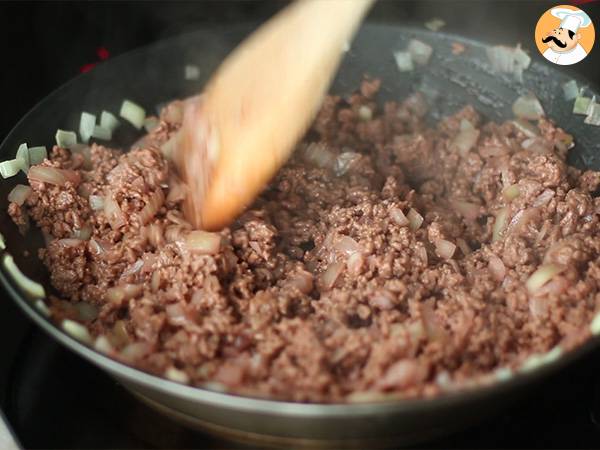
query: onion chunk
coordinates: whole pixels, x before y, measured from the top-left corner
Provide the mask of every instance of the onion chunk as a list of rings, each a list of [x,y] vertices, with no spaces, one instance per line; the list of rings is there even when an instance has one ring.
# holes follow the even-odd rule
[[[534,293],[555,276],[565,270],[565,267],[554,264],[546,264],[541,266],[530,276],[526,282],[526,287],[530,293]]]
[[[184,242],[186,249],[195,252],[202,254],[215,254],[219,251],[221,243],[221,236],[216,233],[207,232],[202,230],[194,230],[187,234]]]
[[[121,107],[119,115],[126,120],[132,124],[138,130],[142,128],[146,116],[146,112],[142,107],[131,101],[126,99],[123,103]]]

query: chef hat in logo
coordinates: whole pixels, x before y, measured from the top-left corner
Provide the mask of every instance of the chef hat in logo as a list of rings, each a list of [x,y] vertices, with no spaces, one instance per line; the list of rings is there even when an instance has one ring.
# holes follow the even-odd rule
[[[569,30],[575,33],[581,28],[585,28],[591,24],[591,19],[585,12],[581,10],[575,11],[570,9],[564,8],[554,8],[550,11],[552,15],[562,20],[561,21],[560,27],[564,29]]]

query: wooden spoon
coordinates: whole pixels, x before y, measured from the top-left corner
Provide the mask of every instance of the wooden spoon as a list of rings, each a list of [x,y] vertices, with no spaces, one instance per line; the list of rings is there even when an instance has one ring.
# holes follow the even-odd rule
[[[293,3],[257,30],[229,55],[206,86],[204,94],[186,103],[179,147],[174,157],[181,175],[188,187],[188,193],[184,206],[184,214],[196,227],[208,230],[217,230],[229,224],[261,191],[276,172],[285,162],[313,119],[333,78],[345,49],[373,0],[304,0]]]

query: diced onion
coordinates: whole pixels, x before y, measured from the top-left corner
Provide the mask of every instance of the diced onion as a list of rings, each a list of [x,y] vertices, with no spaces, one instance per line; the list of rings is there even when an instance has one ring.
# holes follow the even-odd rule
[[[308,162],[321,168],[328,169],[333,168],[336,162],[336,158],[334,154],[329,150],[325,144],[321,143],[309,143],[304,152],[304,159]]]
[[[528,68],[531,62],[531,59],[527,53],[518,44],[515,48],[500,45],[486,48],[486,53],[492,65],[493,70],[500,72],[513,74],[519,83],[523,81],[522,75],[524,70]]]
[[[563,92],[565,101],[569,101],[572,100],[578,97],[579,93],[579,89],[575,80],[570,80],[562,85]]]
[[[500,258],[495,255],[490,255],[489,262],[488,266],[490,271],[494,277],[498,282],[502,282],[506,275],[506,270],[505,266],[503,262]]]
[[[175,100],[166,105],[162,110],[160,114],[161,119],[171,124],[181,124],[183,120],[184,110],[184,102],[180,100]]]
[[[545,189],[532,203],[534,207],[544,206],[545,205],[554,197],[555,193],[554,191],[550,189]]]
[[[594,103],[589,106],[587,115],[584,121],[585,124],[587,124],[595,126],[600,126],[600,104],[596,103]]]
[[[565,267],[553,264],[545,264],[540,267],[530,276],[526,282],[526,287],[530,293],[534,293],[545,284],[549,281],[555,276],[565,270]]]
[[[415,231],[420,228],[424,220],[423,216],[422,216],[413,208],[411,208],[408,213],[407,216],[408,221],[409,219],[409,227],[414,231]]]
[[[81,180],[79,174],[72,170],[60,169],[53,167],[37,165],[31,168],[28,173],[28,177],[30,180],[62,186],[69,182],[77,186]]]
[[[26,143],[22,143],[19,147],[16,153],[16,159],[20,161],[21,161],[21,169],[26,175],[30,165],[30,158],[28,148]]]
[[[107,337],[103,335],[97,337],[95,343],[94,342],[94,347],[96,350],[105,354],[111,354],[115,351]]]
[[[123,213],[119,205],[112,195],[108,194],[104,199],[104,212],[109,223],[111,227],[115,230],[126,224],[126,221]]]
[[[121,122],[110,112],[106,111],[102,111],[100,118],[100,126],[109,130],[113,133],[117,129]]]
[[[221,236],[216,233],[207,232],[202,230],[195,230],[188,233],[184,242],[186,249],[195,252],[203,254],[215,254],[219,251],[221,243]]]
[[[365,105],[363,105],[359,107],[358,112],[359,119],[363,121],[367,121],[371,120],[373,116],[373,112],[371,108]]]
[[[14,176],[22,169],[23,165],[22,160],[18,159],[15,159],[6,161],[0,163],[0,175],[4,178],[8,178]]]
[[[361,273],[364,262],[364,256],[360,251],[355,253],[351,254],[348,258],[346,262],[348,270],[350,274],[355,276]]]
[[[505,228],[508,214],[508,209],[509,208],[505,207],[498,210],[493,227],[492,242],[495,242],[499,240]]]
[[[397,66],[400,72],[409,72],[414,70],[413,60],[410,52],[406,51],[399,51],[394,53],[394,58]]]
[[[531,93],[516,99],[512,106],[512,110],[515,116],[519,118],[530,120],[537,120],[545,115],[544,110],[538,99]]]
[[[509,186],[503,190],[503,194],[504,198],[508,201],[510,201],[520,196],[520,190],[518,185],[514,183],[514,185]]]
[[[347,151],[340,154],[336,159],[334,165],[334,172],[336,176],[342,176],[352,169],[354,165],[361,157],[360,153],[349,151]]]
[[[410,222],[406,216],[400,208],[392,208],[389,212],[391,218],[397,225],[401,226],[405,226],[409,225]]]
[[[119,113],[120,116],[132,124],[135,128],[140,129],[142,128],[146,114],[145,110],[140,106],[133,102],[129,100],[124,100]]]
[[[189,383],[190,380],[187,374],[183,371],[177,369],[173,367],[169,367],[165,372],[165,377],[170,380],[179,383],[185,384]]]
[[[92,230],[91,227],[87,226],[85,226],[80,229],[77,229],[73,231],[72,237],[79,240],[89,240],[92,234]]]
[[[146,355],[152,351],[152,347],[150,343],[144,342],[136,342],[127,345],[121,352],[122,357],[128,360],[136,360],[141,358]]]
[[[512,121],[513,125],[528,138],[534,138],[540,135],[537,127],[525,120],[521,119],[517,119]]]
[[[104,209],[104,197],[96,195],[90,195],[88,199],[90,206],[93,210],[98,211]]]
[[[578,96],[575,100],[573,108],[573,114],[575,114],[586,115],[587,113],[588,108],[592,100],[591,98],[582,96]]]
[[[438,239],[435,243],[437,254],[442,258],[447,259],[451,259],[454,254],[456,249],[456,245],[449,241],[442,239]]]
[[[8,201],[18,204],[20,206],[22,206],[32,191],[31,187],[26,185],[18,184],[11,190],[8,196]]]
[[[112,132],[110,129],[103,127],[99,125],[95,125],[91,134],[91,137],[97,138],[98,139],[107,141],[112,139]]]
[[[200,77],[200,70],[198,66],[194,65],[186,65],[184,69],[184,75],[186,80],[198,80]]]
[[[33,281],[23,274],[14,261],[14,258],[9,254],[4,254],[4,265],[6,269],[12,277],[15,283],[30,296],[34,298],[44,298],[46,294],[42,285]]]
[[[158,118],[153,116],[149,116],[151,117],[147,117],[144,121],[144,127],[147,132],[150,133],[158,126],[160,122]]]
[[[92,339],[86,327],[79,323],[65,318],[62,322],[61,326],[63,330],[76,339],[87,344],[92,344]]]
[[[429,45],[423,42],[416,39],[412,39],[409,43],[407,49],[411,56],[413,61],[418,65],[425,65],[428,63],[433,52],[433,48]]]
[[[31,166],[36,165],[43,163],[47,156],[47,150],[45,146],[35,146],[37,147],[32,147],[28,149],[29,157],[29,162]]]
[[[476,143],[479,137],[480,132],[471,125],[469,121],[462,119],[461,122],[461,129],[457,135],[453,138],[450,144],[450,148],[458,150],[458,151],[461,156],[465,156],[473,147]]]
[[[55,135],[56,144],[62,148],[70,148],[77,143],[77,136],[75,132],[58,129]]]
[[[179,145],[181,135],[179,131],[172,135],[166,142],[161,145],[160,149],[163,156],[168,160],[172,160],[176,150]]]
[[[345,263],[341,262],[334,262],[328,266],[326,270],[322,273],[320,277],[322,284],[325,289],[331,289],[334,285],[344,268]]]
[[[314,281],[311,273],[304,270],[300,270],[289,277],[288,281],[289,285],[296,287],[301,293],[308,294],[313,290]]]
[[[149,198],[148,202],[143,208],[140,212],[138,217],[142,225],[146,225],[153,218],[163,205],[165,200],[165,195],[160,187],[153,192]]]
[[[79,127],[79,132],[81,139],[83,143],[88,143],[88,142],[94,131],[94,128],[96,124],[96,116],[84,111],[81,115]]]
[[[349,236],[342,236],[335,242],[334,247],[337,250],[347,255],[350,255],[354,253],[359,252],[362,250],[360,246],[354,239]]]
[[[136,284],[123,284],[106,289],[105,296],[106,301],[116,304],[120,304],[124,301],[134,298],[141,294],[143,290],[143,286]]]
[[[42,299],[37,299],[34,303],[35,307],[37,308],[40,313],[47,317],[51,317],[51,312]]]
[[[524,149],[535,153],[544,154],[550,153],[552,149],[550,143],[544,139],[540,137],[534,138],[529,138],[525,140],[521,143],[521,147]]]
[[[434,18],[424,23],[426,28],[432,31],[436,32],[438,31],[446,25],[445,21],[441,19],[438,18]]]

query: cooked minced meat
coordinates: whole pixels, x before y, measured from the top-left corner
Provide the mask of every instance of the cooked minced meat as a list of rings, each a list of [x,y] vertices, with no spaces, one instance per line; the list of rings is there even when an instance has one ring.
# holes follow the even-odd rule
[[[23,208],[10,205],[11,214],[18,225],[26,214],[42,229],[49,243],[40,252],[58,294],[48,302],[55,321],[67,318],[85,323],[100,349],[138,368],[194,385],[206,385],[248,395],[300,401],[327,402],[373,398],[382,393],[406,396],[429,396],[493,378],[497,370],[517,369],[532,355],[577,346],[589,336],[589,324],[600,303],[600,271],[599,200],[590,195],[600,184],[599,173],[578,171],[564,164],[571,137],[544,118],[536,124],[485,122],[470,105],[430,128],[423,122],[427,107],[418,93],[400,103],[376,104],[378,80],[366,80],[359,91],[348,98],[328,96],[305,142],[253,205],[232,226],[217,233],[195,232],[180,211],[185,190],[160,147],[179,129],[181,103],[176,102],[163,110],[158,127],[126,153],[93,144],[88,154],[55,147],[41,167],[63,170],[60,184],[50,184],[29,173],[32,191]]]

